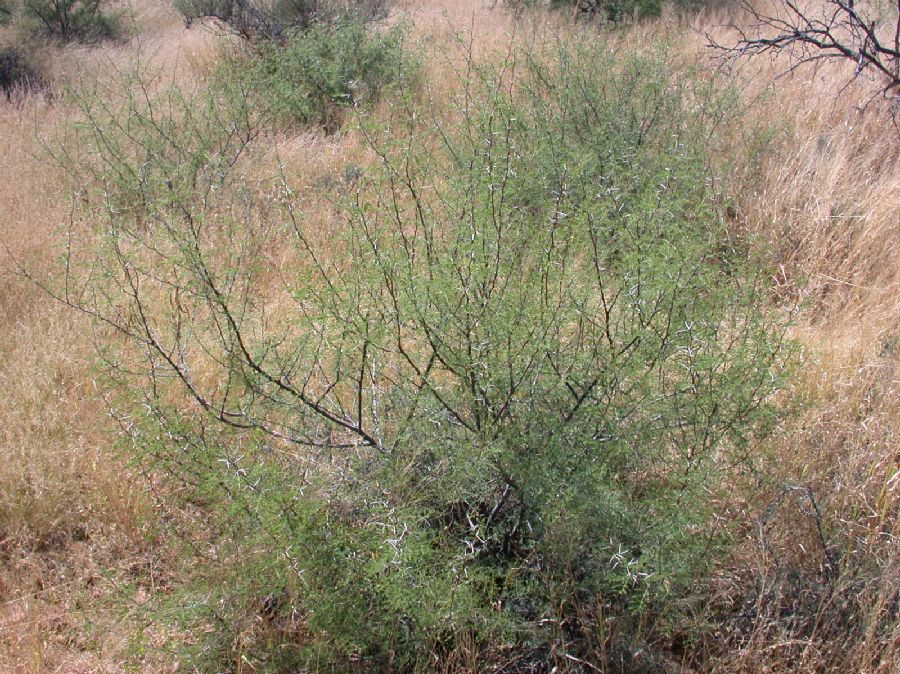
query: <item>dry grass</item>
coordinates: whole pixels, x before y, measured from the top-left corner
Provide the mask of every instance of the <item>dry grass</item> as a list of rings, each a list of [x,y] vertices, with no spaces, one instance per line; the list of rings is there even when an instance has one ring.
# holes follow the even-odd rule
[[[44,141],[72,116],[61,97],[42,94],[0,106],[0,240],[5,250],[0,254],[0,378],[4,392],[0,406],[0,672],[115,671],[104,651],[116,652],[109,642],[123,637],[103,608],[110,596],[118,594],[114,580],[142,576],[152,552],[146,528],[151,519],[143,484],[134,477],[111,448],[112,436],[101,397],[103,382],[95,381],[91,338],[88,323],[59,306],[17,273],[12,257],[39,275],[51,268],[54,240],[68,218],[66,175],[45,153]],[[132,59],[132,49],[114,45],[94,51],[78,48],[56,53],[38,44],[43,73],[57,91],[102,62]]]
[[[801,411],[781,428],[778,438],[763,449],[775,456],[781,485],[801,485],[811,490],[820,509],[826,555],[804,492],[782,500],[767,525],[751,529],[737,561],[725,571],[727,582],[741,584],[739,601],[750,602],[752,619],[731,636],[726,656],[715,660],[714,670],[741,672],[804,671],[837,672],[892,672],[900,655],[900,624],[898,620],[900,561],[900,351],[896,347],[900,323],[900,137],[883,102],[872,98],[873,83],[852,80],[852,65],[833,63],[783,76],[788,64],[784,59],[746,64],[740,75],[743,97],[750,105],[728,141],[737,165],[731,190],[738,218],[736,226],[754,236],[778,269],[773,282],[781,298],[801,302],[795,334],[805,352],[791,392]],[[745,495],[756,519],[780,493],[777,485]]]
[[[900,183],[900,139],[877,101],[865,108],[869,93],[864,83],[854,83],[837,99],[834,92],[847,80],[846,66],[827,66],[775,80],[785,63],[763,61],[739,72],[745,114],[720,140],[735,162],[731,185],[736,229],[753,234],[779,269],[774,282],[783,298],[803,300],[794,333],[806,351],[792,391],[802,408],[762,450],[777,458],[778,479],[736,496],[736,513],[747,522],[746,541],[719,575],[711,602],[739,617],[706,667],[722,672],[892,672],[900,658],[900,543]],[[110,447],[110,429],[91,365],[92,347],[86,325],[17,276],[5,254],[0,259],[0,372],[5,393],[0,407],[0,672],[119,671],[125,662],[128,634],[141,626],[127,620],[114,629],[116,598],[133,602],[158,587],[150,570],[160,557],[146,528],[153,520],[145,483],[130,474]],[[38,139],[72,117],[67,105],[37,97],[13,107],[0,102],[0,238],[14,256],[40,270],[50,268],[51,241],[67,217],[65,175],[45,157]],[[204,29],[184,30],[177,15],[161,1],[139,6],[133,41],[96,50],[74,48],[46,56],[51,79],[58,83],[130,64],[137,53],[172,77],[188,83],[212,63],[214,36]],[[458,94],[447,87],[460,40],[486,59],[505,52],[511,40],[535,29],[477,0],[403,1],[399,7],[433,55],[428,64],[429,96],[448,103]],[[278,156],[299,186],[312,185],[368,160],[353,133],[330,138],[309,134],[275,139]],[[704,32],[711,30],[724,42],[727,11],[717,10],[689,22],[670,15],[620,36],[623,45],[669,39],[684,62],[706,61]],[[790,492],[762,525],[760,521],[784,484],[807,486],[817,499],[828,556],[824,552],[805,492]],[[328,209],[313,203],[311,207],[328,225]],[[272,154],[260,151],[260,166],[272,164]],[[161,663],[143,663],[144,671],[160,671]],[[139,591],[122,594],[121,585],[134,583]],[[462,671],[476,666],[460,656]]]
[[[847,75],[846,68],[834,65],[804,78],[782,79],[767,92],[767,100],[757,106],[756,117],[766,117],[777,148],[765,158],[753,155],[753,139],[743,140],[750,153],[741,157],[740,189],[736,193],[737,208],[752,231],[765,238],[783,271],[778,283],[800,287],[809,300],[808,316],[824,325],[856,326],[865,315],[867,323],[874,318],[886,330],[896,329],[900,306],[900,267],[897,263],[900,247],[897,235],[900,194],[900,151],[892,121],[880,101],[870,101],[870,90],[863,83],[849,88],[837,101],[833,93]]]
[[[74,46],[61,49],[27,38],[50,90],[12,102],[0,101],[0,369],[4,394],[0,407],[0,671],[13,673],[74,672],[120,672],[128,662],[129,671],[163,672],[164,665],[133,651],[133,639],[146,637],[151,644],[162,638],[153,626],[147,627],[135,617],[141,606],[164,584],[173,564],[159,561],[167,551],[160,548],[153,528],[157,521],[147,481],[131,470],[113,448],[114,430],[102,398],[106,386],[93,366],[95,353],[88,321],[57,304],[17,272],[19,263],[38,276],[53,272],[59,236],[69,218],[67,174],[48,156],[46,145],[77,113],[66,103],[65,88],[98,82],[103,86],[138,61],[159,75],[158,84],[195,82],[213,64],[217,34],[202,27],[187,31],[168,2],[134,3],[132,40],[93,48]],[[0,39],[20,40],[11,28],[4,28]]]
[[[810,489],[821,512],[821,537],[805,491],[783,497],[765,525],[752,525],[734,563],[723,571],[733,610],[746,616],[743,625],[731,634],[724,656],[714,659],[713,671],[754,672],[893,672],[900,655],[898,612],[900,563],[900,351],[896,347],[900,320],[900,137],[883,102],[872,98],[873,83],[852,80],[852,64],[832,63],[786,75],[787,60],[776,59],[744,64],[738,75],[747,109],[724,143],[736,162],[731,192],[737,214],[736,227],[754,236],[777,270],[773,284],[782,299],[801,302],[794,333],[805,351],[790,393],[801,409],[762,450],[771,453],[778,466],[775,485],[745,494],[748,514],[757,522],[788,484]],[[713,29],[717,41],[728,41],[728,31]]]

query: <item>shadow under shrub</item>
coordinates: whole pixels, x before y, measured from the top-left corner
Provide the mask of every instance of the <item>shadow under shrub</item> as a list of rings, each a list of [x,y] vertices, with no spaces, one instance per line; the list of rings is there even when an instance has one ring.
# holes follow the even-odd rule
[[[45,85],[44,79],[40,74],[37,67],[28,60],[23,49],[15,46],[0,47],[0,90],[8,102],[22,95],[34,91],[43,89]]]
[[[377,159],[338,206],[341,229],[325,238],[284,175],[259,195],[243,177],[239,157],[255,135],[252,108],[170,98],[168,108],[134,98],[122,114],[84,102],[91,161],[72,165],[82,184],[101,186],[85,198],[108,216],[94,231],[71,230],[62,300],[96,317],[97,329],[126,339],[99,340],[124,437],[149,470],[165,472],[203,508],[221,568],[232,559],[263,559],[252,605],[295,628],[249,648],[220,640],[204,652],[226,661],[236,653],[264,670],[276,651],[318,671],[433,671],[440,656],[468,645],[484,667],[502,660],[510,671],[572,671],[578,661],[628,671],[652,664],[652,640],[662,637],[727,538],[712,513],[725,476],[746,463],[749,440],[772,426],[769,398],[780,386],[784,353],[782,326],[765,309],[765,274],[727,244],[710,192],[704,140],[721,104],[653,54],[619,55],[593,37],[515,55],[498,70],[471,66],[458,109],[439,118],[399,97],[385,126],[363,125]],[[229,633],[234,614],[209,639]]]

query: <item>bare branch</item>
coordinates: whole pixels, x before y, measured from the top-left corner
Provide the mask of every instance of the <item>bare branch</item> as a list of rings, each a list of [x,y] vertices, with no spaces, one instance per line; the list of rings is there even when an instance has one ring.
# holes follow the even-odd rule
[[[856,0],[827,0],[810,8],[794,0],[783,0],[770,12],[760,11],[748,0],[742,0],[740,7],[751,19],[751,27],[746,29],[733,24],[728,26],[737,32],[738,38],[734,44],[722,44],[708,36],[708,46],[720,53],[724,60],[731,62],[747,57],[783,53],[789,56],[792,62],[787,72],[792,72],[802,65],[813,65],[825,61],[846,61],[854,64],[853,78],[871,73],[879,88],[877,94],[889,100],[895,115],[900,105],[900,0],[896,0],[896,7],[874,16],[862,13]],[[896,9],[896,18],[890,16]]]

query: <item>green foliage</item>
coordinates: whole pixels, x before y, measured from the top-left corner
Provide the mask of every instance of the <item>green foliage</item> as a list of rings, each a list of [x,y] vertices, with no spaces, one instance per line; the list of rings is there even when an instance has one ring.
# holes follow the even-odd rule
[[[526,10],[545,9],[568,12],[575,18],[591,18],[616,22],[658,16],[664,4],[669,4],[682,9],[697,10],[703,6],[705,0],[667,0],[633,0],[505,0],[505,6],[517,14]]]
[[[26,16],[36,20],[42,29],[48,34],[66,41],[92,42],[114,37],[118,31],[118,23],[115,17],[104,11],[104,0],[23,0],[23,7]]]
[[[321,126],[332,132],[339,127],[345,109],[368,105],[378,100],[383,91],[413,81],[417,68],[405,44],[405,28],[396,26],[387,31],[372,31],[359,21],[328,24],[318,23],[304,31],[295,33],[283,42],[266,42],[250,52],[233,57],[220,72],[220,77],[233,81],[250,93],[266,113],[281,121]]]
[[[0,0],[0,26],[8,24],[12,20],[14,7],[11,0]]]
[[[185,18],[187,24],[206,18],[216,18],[242,37],[252,41],[280,38],[293,31],[305,30],[318,23],[332,23],[349,20],[365,22],[383,18],[389,13],[389,0],[175,0],[175,5]]]
[[[312,666],[360,661],[368,671],[422,671],[463,642],[514,647],[524,670],[530,658],[566,666],[570,655],[598,663],[611,641],[641,638],[641,625],[664,626],[723,542],[711,512],[724,475],[749,461],[749,439],[771,426],[770,396],[779,386],[784,355],[780,325],[765,312],[764,275],[725,241],[711,197],[704,142],[722,105],[655,54],[620,56],[595,39],[518,54],[499,71],[471,66],[460,105],[448,119],[399,96],[388,123],[362,128],[377,161],[337,207],[342,227],[323,236],[320,219],[307,218],[287,175],[258,193],[243,176],[241,156],[258,131],[254,99],[270,88],[274,102],[293,100],[277,84],[315,79],[331,103],[353,93],[346,70],[321,66],[330,59],[370,57],[338,53],[317,29],[264,59],[271,80],[242,97],[212,88],[199,99],[132,97],[121,112],[83,102],[89,161],[70,160],[82,183],[99,185],[85,200],[107,211],[109,219],[79,247],[77,230],[70,233],[63,299],[128,339],[101,352],[120,397],[114,405],[129,443],[152,471],[167,471],[208,514],[209,531],[236,550],[222,561],[250,556],[267,570],[249,593],[281,593],[283,610],[304,625],[295,658]],[[272,275],[274,250],[291,257]]]

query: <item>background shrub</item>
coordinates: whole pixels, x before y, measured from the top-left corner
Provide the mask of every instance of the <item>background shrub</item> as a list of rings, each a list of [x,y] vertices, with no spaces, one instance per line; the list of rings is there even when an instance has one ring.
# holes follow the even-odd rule
[[[8,23],[12,20],[13,14],[13,6],[11,0],[0,0],[0,25],[4,25]]]
[[[544,8],[556,11],[568,12],[573,18],[591,18],[616,22],[658,16],[665,3],[689,10],[696,10],[703,6],[705,0],[671,0],[667,3],[666,0],[578,0],[574,1],[570,0],[506,0],[505,5],[513,11],[517,13],[530,9]]]
[[[329,23],[346,20],[369,21],[384,18],[389,12],[389,0],[175,0],[175,5],[183,15],[188,25],[195,20],[207,18],[218,19],[236,33],[249,40],[280,38],[292,30],[304,30],[316,23]]]
[[[91,42],[114,37],[118,29],[116,18],[104,10],[105,0],[23,0],[23,4],[25,15],[35,20],[44,32],[52,36],[67,41],[78,41]]]
[[[294,33],[281,42],[270,41],[248,52],[236,53],[220,72],[220,77],[233,82],[252,94],[255,100],[268,114],[281,121],[317,125],[333,131],[340,127],[344,109],[367,105],[378,100],[386,89],[412,83],[418,68],[405,44],[405,27],[397,26],[387,31],[372,30],[360,21],[341,21],[330,24],[316,23],[306,30]]]

